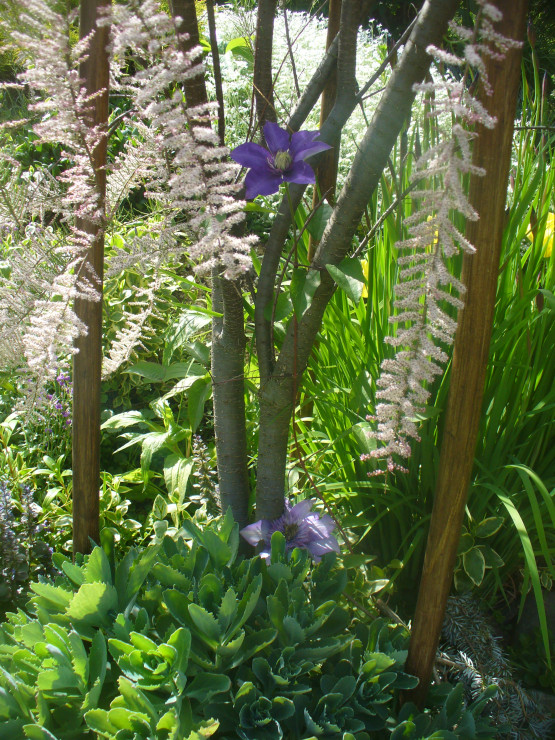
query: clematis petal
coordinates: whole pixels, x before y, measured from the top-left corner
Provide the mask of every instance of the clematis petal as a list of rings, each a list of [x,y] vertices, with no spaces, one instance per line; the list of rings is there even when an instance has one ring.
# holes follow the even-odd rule
[[[248,201],[259,195],[269,195],[278,192],[282,179],[281,174],[275,173],[268,168],[267,170],[260,170],[252,168],[247,174],[245,178],[246,193],[245,196]]]
[[[289,520],[299,522],[306,519],[315,503],[315,499],[306,499],[299,502],[292,507],[288,514]]]
[[[254,546],[258,544],[260,541],[264,541],[268,535],[269,525],[266,520],[261,520],[247,526],[240,531],[241,536],[250,544]]]
[[[273,155],[279,151],[288,151],[290,144],[290,137],[287,131],[278,126],[278,124],[271,122],[267,122],[263,128],[264,137],[267,144],[268,148]]]
[[[252,168],[265,168],[269,167],[268,162],[269,153],[264,147],[252,142],[248,142],[235,148],[230,154],[231,158],[242,166]]]
[[[320,537],[328,537],[333,532],[336,527],[330,516],[324,515],[319,518],[317,514],[313,514],[305,520],[313,535]]]
[[[315,183],[315,175],[311,166],[307,163],[301,160],[294,162],[289,170],[284,175],[284,181],[300,184],[311,184]]]
[[[340,551],[339,545],[337,541],[334,537],[329,537],[329,538],[313,541],[307,544],[306,547],[310,553],[314,558],[317,563],[322,556],[328,552],[334,552],[339,553]]]
[[[321,141],[314,141],[319,135],[318,131],[302,131],[293,133],[291,140],[290,152],[294,160],[303,160],[312,155],[332,148],[331,146]]]

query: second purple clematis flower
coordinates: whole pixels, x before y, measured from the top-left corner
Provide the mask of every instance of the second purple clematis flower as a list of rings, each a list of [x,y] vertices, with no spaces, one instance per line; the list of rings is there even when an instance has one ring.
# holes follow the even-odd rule
[[[312,499],[306,499],[293,506],[286,498],[285,503],[285,510],[282,516],[273,521],[261,520],[242,529],[240,533],[251,545],[256,546],[259,542],[263,542],[263,548],[259,554],[265,559],[270,559],[272,533],[276,531],[282,532],[285,538],[287,552],[296,548],[306,548],[317,563],[325,553],[333,551],[339,553],[339,545],[332,533],[335,528],[333,520],[327,515],[320,516],[311,510],[316,501]]]
[[[315,175],[311,166],[304,160],[308,157],[331,148],[328,144],[315,140],[319,135],[319,131],[301,131],[290,134],[273,122],[267,122],[263,129],[267,149],[255,143],[251,142],[240,145],[231,152],[231,157],[242,166],[250,168],[245,179],[246,199],[250,200],[259,195],[269,195],[277,192],[281,183],[286,182],[301,184],[311,184],[315,182]]]

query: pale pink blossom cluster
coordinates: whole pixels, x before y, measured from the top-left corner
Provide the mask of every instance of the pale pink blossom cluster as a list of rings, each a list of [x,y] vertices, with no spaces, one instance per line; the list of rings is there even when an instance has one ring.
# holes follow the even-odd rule
[[[138,133],[108,167],[106,208],[97,189],[93,154],[106,132],[90,126],[91,97],[87,96],[78,71],[88,52],[90,37],[74,42],[77,11],[57,12],[54,0],[22,0],[17,26],[7,35],[27,61],[19,81],[33,96],[30,108],[39,142],[59,145],[68,166],[50,186],[47,217],[63,227],[55,233],[44,228],[45,208],[39,213],[31,198],[19,203],[13,195],[20,192],[21,173],[14,162],[15,186],[0,191],[0,228],[12,234],[9,275],[0,275],[0,364],[33,372],[37,387],[57,370],[60,356],[73,351],[74,339],[86,330],[75,317],[72,307],[76,297],[99,300],[99,279],[82,269],[84,255],[91,244],[91,235],[78,228],[80,218],[106,228],[124,198],[140,185],[159,208],[154,220],[111,259],[110,272],[131,267],[157,271],[166,260],[185,254],[207,272],[214,268],[227,278],[233,279],[249,270],[254,237],[236,237],[230,231],[244,219],[243,202],[237,199],[236,165],[228,162],[228,150],[220,146],[210,124],[215,111],[212,104],[196,109],[186,109],[183,81],[203,73],[200,49],[182,53],[174,19],[153,0],[135,1],[114,5],[98,23],[111,25],[111,88],[131,100],[129,114]],[[135,344],[139,343],[156,302],[151,290],[139,299],[107,357],[104,371],[114,370],[119,358],[128,358]],[[33,234],[24,234],[29,218],[35,218]]]
[[[460,250],[469,253],[476,251],[452,220],[456,212],[468,220],[478,220],[478,214],[468,200],[463,187],[464,175],[483,175],[484,171],[472,164],[472,128],[477,122],[491,129],[496,122],[470,93],[466,84],[470,68],[478,72],[487,92],[492,92],[485,73],[484,59],[488,56],[499,58],[516,43],[499,35],[492,26],[501,16],[498,9],[483,0],[477,0],[480,8],[474,29],[464,29],[453,24],[452,28],[464,43],[463,55],[458,56],[430,46],[427,51],[438,61],[462,67],[461,81],[445,76],[440,83],[425,83],[417,87],[418,91],[435,96],[434,115],[450,114],[453,120],[450,135],[422,154],[414,166],[413,177],[421,185],[412,193],[420,208],[405,220],[411,236],[396,246],[407,253],[399,258],[400,271],[395,303],[396,313],[389,321],[403,325],[394,337],[385,338],[397,350],[394,357],[383,361],[377,385],[375,413],[367,418],[376,425],[372,435],[378,442],[378,448],[362,456],[363,460],[375,459],[384,461],[388,471],[407,469],[398,461],[411,457],[410,439],[418,440],[418,420],[430,396],[429,387],[435,376],[440,375],[448,358],[445,348],[453,343],[457,323],[446,310],[447,304],[459,310],[463,307],[464,285],[449,271],[446,261]],[[375,475],[385,472],[381,468],[368,474]]]
[[[244,220],[244,202],[238,199],[238,187],[234,184],[237,166],[228,160],[228,148],[219,146],[218,137],[209,124],[216,110],[213,103],[187,109],[182,86],[183,82],[203,72],[200,46],[185,54],[179,48],[179,37],[173,19],[160,10],[157,1],[140,2],[135,0],[124,5],[114,5],[112,12],[112,52],[115,60],[124,60],[129,51],[141,58],[141,67],[131,76],[125,75],[125,65],[118,71],[114,70],[115,85],[133,97],[136,114],[147,124],[154,139],[149,154],[158,156],[158,161],[150,167],[150,177],[146,179],[146,195],[159,203],[170,227],[169,232],[175,239],[172,254],[186,253],[199,263],[198,270],[208,272],[215,266],[227,279],[234,279],[247,271],[251,266],[250,252],[256,240],[253,236],[237,238],[231,231]],[[180,224],[180,232],[174,229],[175,222]]]
[[[56,376],[60,357],[72,353],[74,339],[86,330],[72,310],[76,297],[99,301],[99,282],[94,274],[83,274],[83,257],[91,244],[91,235],[78,227],[78,218],[94,223],[103,223],[103,209],[95,178],[93,155],[104,134],[87,122],[93,100],[86,95],[79,76],[79,66],[87,52],[89,38],[70,44],[70,29],[76,18],[75,12],[57,13],[46,0],[26,0],[20,6],[22,11],[9,38],[27,60],[26,68],[19,76],[19,82],[31,95],[30,110],[39,144],[55,144],[62,147],[62,155],[68,163],[66,170],[55,179],[42,169],[31,173],[23,172],[14,161],[10,185],[1,192],[0,226],[10,234],[9,273],[0,276],[2,299],[0,314],[0,361],[4,367],[17,367],[31,379],[29,390],[36,395],[47,380]],[[45,222],[56,219],[60,227],[56,233]]]

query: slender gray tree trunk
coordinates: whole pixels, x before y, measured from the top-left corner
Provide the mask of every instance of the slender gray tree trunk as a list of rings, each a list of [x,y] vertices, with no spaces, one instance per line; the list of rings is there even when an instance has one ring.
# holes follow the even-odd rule
[[[261,128],[266,121],[276,121],[273,92],[272,65],[273,31],[277,0],[259,0],[255,44],[255,55],[253,77],[254,96],[255,100],[258,124]]]
[[[230,507],[236,521],[244,528],[248,522],[249,478],[248,480],[245,407],[244,367],[246,340],[244,328],[243,301],[239,282],[225,280],[213,272],[213,310],[223,315],[213,319],[212,332],[211,367],[213,394],[214,420],[220,496],[223,511]]]

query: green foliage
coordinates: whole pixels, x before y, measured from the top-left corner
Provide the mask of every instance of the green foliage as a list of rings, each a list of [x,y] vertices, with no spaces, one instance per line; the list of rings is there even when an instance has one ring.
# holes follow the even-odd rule
[[[552,573],[555,524],[553,513],[554,471],[555,346],[554,257],[545,258],[544,235],[548,214],[555,212],[553,168],[549,166],[554,140],[547,133],[541,144],[535,131],[524,129],[515,136],[514,184],[510,188],[490,358],[475,467],[469,495],[465,531],[457,564],[456,584],[460,589],[478,588],[490,599],[524,566],[527,578],[533,585],[540,613],[544,613],[538,574],[543,562]],[[404,236],[404,218],[412,213],[410,199],[394,204],[395,195],[407,187],[414,156],[415,134],[408,141],[408,156],[402,160],[400,146],[393,151],[391,172],[383,174],[380,189],[369,204],[369,224],[392,207],[378,231],[361,230],[353,249],[360,249],[364,241],[364,291],[359,294],[360,275],[334,274],[339,287],[330,303],[305,377],[295,421],[297,432],[290,449],[290,487],[305,490],[308,483],[297,459],[301,454],[311,475],[358,550],[376,555],[379,564],[395,563],[401,566],[392,577],[399,601],[412,604],[421,566],[434,492],[449,384],[449,371],[433,385],[430,405],[420,419],[420,443],[414,443],[408,475],[390,474],[384,478],[367,478],[372,468],[359,462],[360,453],[370,453],[376,442],[367,436],[371,426],[365,415],[375,408],[375,382],[382,360],[392,355],[383,337],[396,332],[391,303],[398,270],[395,242]],[[540,124],[540,81],[534,90],[524,87],[523,119]],[[504,525],[489,533],[479,527],[502,520]],[[460,275],[460,264],[452,267]]]
[[[400,736],[413,724],[428,731],[449,730],[453,735],[421,734],[417,737],[471,737],[454,727],[469,727],[475,715],[450,697],[436,716],[406,711],[397,718],[397,692],[413,687],[417,680],[403,672],[408,634],[404,628],[376,619],[368,624],[360,623],[340,599],[348,574],[333,553],[312,569],[305,551],[296,550],[286,557],[284,536],[274,533],[270,565],[258,557],[247,559],[238,556],[239,530],[229,515],[201,529],[193,519],[186,519],[178,538],[154,542],[141,552],[132,548],[119,560],[109,546],[95,548],[91,555],[73,562],[60,555],[53,556],[60,572],[54,583],[43,580],[32,584],[28,610],[10,614],[0,629],[0,718],[13,737],[74,738],[90,730],[107,739],[198,738],[215,734],[224,738],[353,738],[388,737],[393,730]]]
[[[40,575],[48,575],[52,572],[51,561],[52,549],[45,540],[45,524],[39,521],[40,509],[33,500],[33,493],[28,485],[19,486],[11,485],[0,479],[0,614],[15,604],[22,604],[29,581],[35,579]]]
[[[530,632],[520,634],[511,653],[512,663],[522,683],[529,688],[549,692],[555,695],[555,672],[553,665],[549,665],[546,657],[543,636],[539,628]],[[555,654],[555,637],[551,631],[550,638],[550,655]]]

